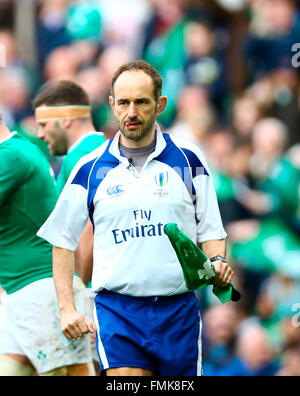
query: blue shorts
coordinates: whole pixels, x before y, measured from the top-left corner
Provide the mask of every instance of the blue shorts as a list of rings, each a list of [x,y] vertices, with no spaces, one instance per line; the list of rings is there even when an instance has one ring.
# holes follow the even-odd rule
[[[196,376],[202,373],[201,362],[201,322],[198,301],[193,292],[181,295],[168,297],[135,297],[127,296],[105,290],[103,290],[95,297],[95,318],[97,325],[97,349],[100,360],[100,367],[102,371],[109,368],[124,367],[136,367],[150,370],[160,376]]]

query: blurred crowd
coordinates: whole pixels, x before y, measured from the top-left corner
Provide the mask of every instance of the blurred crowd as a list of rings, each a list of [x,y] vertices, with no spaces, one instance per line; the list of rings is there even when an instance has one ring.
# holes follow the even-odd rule
[[[244,296],[239,304],[218,305],[209,290],[198,292],[203,316],[203,359],[204,375],[223,376],[300,376],[300,80],[300,66],[294,44],[300,42],[300,3],[292,0],[23,0],[0,0],[0,45],[5,47],[5,67],[0,68],[0,105],[3,118],[10,129],[18,131],[40,146],[51,162],[57,174],[62,159],[51,157],[43,143],[36,136],[37,128],[33,116],[31,100],[44,82],[55,79],[71,79],[87,90],[93,105],[93,117],[97,130],[104,132],[107,138],[113,137],[118,128],[109,107],[108,99],[112,76],[117,67],[128,61],[141,58],[152,64],[162,75],[164,82],[164,94],[169,98],[168,107],[159,120],[163,128],[172,135],[192,142],[202,149],[210,165],[228,238],[228,258],[235,271],[235,283]]]

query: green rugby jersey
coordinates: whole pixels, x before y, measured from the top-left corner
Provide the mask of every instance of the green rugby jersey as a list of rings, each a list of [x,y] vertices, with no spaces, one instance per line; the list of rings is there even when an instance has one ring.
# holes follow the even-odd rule
[[[49,163],[44,155],[37,146],[29,142],[26,138],[15,132],[10,135],[8,139],[0,142],[0,285],[10,294],[37,280],[52,276],[52,246],[44,240],[36,236],[37,231],[46,220],[55,206],[57,195],[53,172]]]
[[[102,133],[98,132],[92,132],[94,133],[89,133],[85,135],[77,142],[71,147],[64,160],[62,164],[61,169],[59,175],[57,179],[57,186],[58,194],[61,193],[70,175],[72,170],[78,161],[84,156],[88,154],[99,147],[103,143],[107,140]]]

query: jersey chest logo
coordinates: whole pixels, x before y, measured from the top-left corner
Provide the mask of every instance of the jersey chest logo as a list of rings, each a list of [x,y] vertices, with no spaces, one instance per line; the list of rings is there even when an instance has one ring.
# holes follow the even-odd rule
[[[163,198],[168,196],[169,194],[168,188],[167,190],[166,187],[169,181],[169,175],[167,171],[155,175],[155,183],[158,188],[154,191],[154,194],[160,198]]]
[[[122,185],[114,185],[116,186],[112,186],[107,189],[107,194],[111,197],[116,197],[124,194],[125,193],[124,186]]]

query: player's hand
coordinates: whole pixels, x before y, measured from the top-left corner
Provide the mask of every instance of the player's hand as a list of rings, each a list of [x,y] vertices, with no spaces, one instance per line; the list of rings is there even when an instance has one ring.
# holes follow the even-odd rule
[[[214,280],[214,284],[223,287],[228,286],[232,281],[234,274],[233,270],[231,268],[228,264],[221,261],[222,260],[218,260],[213,262],[214,267],[216,276]]]
[[[95,333],[96,329],[92,322],[87,318],[78,312],[74,310],[75,311],[70,311],[61,313],[61,329],[66,338],[70,340],[79,338],[88,333]]]

